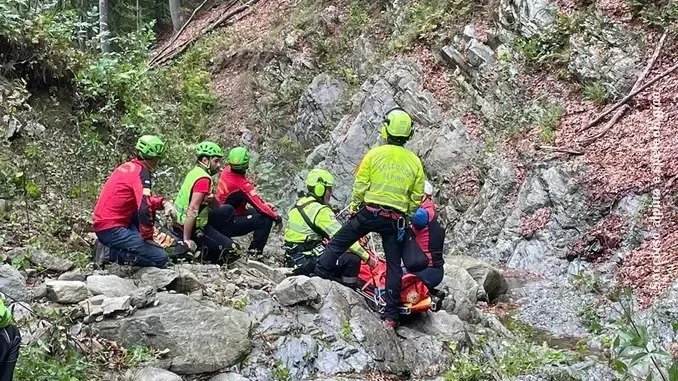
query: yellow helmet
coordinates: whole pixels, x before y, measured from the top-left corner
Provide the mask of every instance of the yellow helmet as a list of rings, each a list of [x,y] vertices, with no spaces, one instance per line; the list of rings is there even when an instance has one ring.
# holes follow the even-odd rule
[[[413,123],[409,114],[401,108],[394,108],[387,113],[382,124],[381,135],[385,140],[389,136],[405,138],[411,138],[413,134]]]

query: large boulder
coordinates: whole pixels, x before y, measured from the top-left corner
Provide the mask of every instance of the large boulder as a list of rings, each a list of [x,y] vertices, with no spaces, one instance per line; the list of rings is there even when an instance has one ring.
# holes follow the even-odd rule
[[[88,290],[86,285],[84,282],[74,281],[67,281],[52,280],[45,282],[47,291],[47,297],[54,302],[65,304],[76,304],[88,298]]]
[[[128,295],[137,289],[136,286],[132,280],[121,278],[115,275],[92,275],[87,278],[87,288],[91,291],[93,295],[104,295],[110,297],[119,297]]]
[[[124,345],[146,345],[158,350],[169,349],[169,370],[179,374],[192,374],[212,372],[227,368],[241,361],[251,351],[251,343],[249,338],[252,320],[248,314],[231,308],[220,307],[204,302],[200,302],[184,294],[158,293],[159,305],[154,307],[138,310],[134,315],[117,320],[105,320],[93,326],[103,337],[120,342]]]
[[[140,280],[139,285],[151,286],[157,290],[163,289],[167,287],[179,278],[178,272],[168,269],[163,269],[152,267],[147,267],[141,269],[134,274],[133,278]]]
[[[451,256],[446,259],[447,263],[457,266],[466,270],[477,283],[486,296],[487,301],[491,301],[504,294],[508,291],[508,285],[503,275],[503,271],[483,261],[466,256]]]
[[[41,267],[48,271],[61,272],[65,272],[73,268],[74,264],[72,261],[65,259],[57,257],[46,252],[41,249],[33,248],[27,249],[27,253],[26,257],[33,265]]]
[[[0,292],[10,297],[19,301],[28,301],[29,297],[29,293],[26,286],[26,281],[21,275],[19,271],[10,265],[6,264],[0,265]]]
[[[479,288],[478,284],[475,280],[464,268],[447,263],[444,266],[444,272],[445,274],[441,283],[438,288],[450,294],[450,290],[457,290],[463,292],[467,299],[474,304],[477,302],[477,297]]]
[[[499,18],[500,22],[503,26],[512,30],[526,38],[530,38],[540,30],[553,24],[556,17],[557,7],[548,0],[501,0],[500,5]]]
[[[217,375],[208,380],[210,381],[249,381],[249,379],[240,375],[236,373],[228,372],[230,373],[225,373]]]

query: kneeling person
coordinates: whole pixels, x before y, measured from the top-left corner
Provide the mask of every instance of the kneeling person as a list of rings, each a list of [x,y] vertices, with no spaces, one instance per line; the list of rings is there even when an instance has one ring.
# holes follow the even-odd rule
[[[443,248],[445,236],[445,232],[437,219],[437,213],[432,198],[433,186],[426,180],[423,201],[412,218],[412,228],[413,237],[406,242],[403,253],[403,261],[407,271],[413,273],[423,281],[433,295],[441,297],[440,291],[434,290],[443,280],[444,270]]]
[[[194,253],[199,244],[201,248],[207,248],[207,252],[203,254],[203,258],[212,263],[221,264],[226,260],[229,255],[234,254],[234,243],[229,236],[229,226],[233,219],[234,211],[230,205],[220,205],[212,191],[212,176],[218,173],[223,155],[221,148],[216,143],[204,141],[196,147],[197,164],[187,175],[175,200],[178,227],[175,224],[175,232],[183,237],[183,243]]]
[[[295,268],[294,275],[312,275],[315,269],[319,253],[314,249],[321,243],[324,238],[331,238],[339,231],[341,227],[334,213],[328,205],[334,184],[334,178],[328,171],[316,168],[309,173],[305,181],[309,193],[300,199],[288,215],[288,221],[285,232],[286,265]],[[343,253],[337,260],[337,267],[334,275],[344,284],[351,287],[356,285],[360,267],[360,260],[366,261],[372,267],[376,266],[376,262],[358,243],[354,243],[347,252]]]

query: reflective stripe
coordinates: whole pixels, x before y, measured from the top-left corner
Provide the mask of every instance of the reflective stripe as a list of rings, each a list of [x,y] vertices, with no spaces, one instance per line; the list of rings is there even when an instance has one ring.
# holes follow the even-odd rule
[[[187,174],[176,198],[174,204],[177,211],[177,222],[183,226],[190,204],[190,198],[192,189],[195,182],[202,178],[211,178],[207,172],[201,166],[196,166]],[[198,215],[195,224],[196,228],[203,228],[207,223],[209,213],[209,209],[204,202],[201,206],[202,210],[198,211]]]
[[[379,205],[387,207],[391,207],[403,213],[408,214],[409,204],[410,203],[401,201],[395,200],[391,198],[372,193],[373,192],[368,191],[365,196],[365,202],[368,203]]]
[[[342,282],[350,284],[357,283],[357,277],[348,277],[342,276]]]
[[[405,189],[398,187],[382,184],[372,184],[370,187],[370,191],[382,191],[401,195],[408,196],[410,192],[406,189]]]

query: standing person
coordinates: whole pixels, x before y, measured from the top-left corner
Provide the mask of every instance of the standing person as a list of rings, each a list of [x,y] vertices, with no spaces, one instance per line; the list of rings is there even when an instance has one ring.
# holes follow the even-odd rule
[[[0,381],[13,381],[14,368],[18,359],[21,340],[20,330],[13,324],[13,320],[11,312],[6,308],[2,299],[0,299]]]
[[[236,147],[231,150],[227,158],[228,166],[222,172],[218,183],[217,198],[221,204],[231,205],[235,210],[235,215],[230,230],[231,237],[243,236],[253,231],[253,238],[247,252],[255,257],[260,258],[267,242],[274,222],[280,228],[283,220],[276,212],[269,203],[265,203],[256,192],[254,184],[246,177],[246,172],[249,167],[249,152],[244,147]],[[251,204],[252,208],[247,208],[247,204]]]
[[[239,251],[237,247],[228,235],[228,227],[233,218],[233,208],[228,205],[220,205],[212,191],[212,177],[219,172],[223,153],[220,147],[215,142],[203,141],[197,145],[195,153],[197,160],[196,166],[187,174],[175,201],[177,213],[177,220],[175,226],[175,232],[183,237],[183,242],[191,252],[195,252],[199,246],[208,249],[203,254],[203,258],[212,263],[221,264]]]
[[[387,263],[386,290],[385,327],[396,328],[399,318],[399,314],[402,273],[401,261],[403,248],[408,229],[406,219],[416,211],[422,199],[424,188],[424,171],[420,160],[414,153],[403,147],[413,134],[412,121],[410,115],[399,107],[388,112],[382,125],[381,134],[386,140],[386,144],[371,149],[363,158],[357,172],[350,205],[352,217],[330,241],[326,250],[319,259],[315,274],[328,279],[334,270],[339,256],[360,238],[371,232],[376,232],[381,235]]]
[[[171,202],[160,197],[151,195],[152,179],[151,174],[165,153],[165,143],[156,136],[146,135],[139,138],[136,144],[136,157],[116,168],[102,188],[93,213],[93,228],[97,238],[94,260],[96,267],[108,262],[107,253],[110,248],[110,259],[119,263],[147,267],[165,267],[169,257],[165,250],[153,242],[155,214],[157,210],[163,209],[167,215],[175,216],[176,212]]]
[[[294,268],[294,274],[310,276],[315,271],[318,255],[315,249],[319,246],[324,238],[331,238],[340,230],[341,226],[329,205],[335,180],[331,173],[323,169],[315,168],[309,172],[305,180],[308,192],[304,197],[300,198],[294,207],[290,210],[284,236],[286,256],[286,266]],[[338,260],[338,267],[335,276],[344,284],[350,287],[356,287],[360,268],[360,260],[366,261],[371,268],[376,267],[376,259],[371,257],[359,244],[355,243],[349,248],[350,252],[343,253]]]
[[[403,260],[406,270],[413,273],[424,282],[432,295],[444,298],[444,293],[434,289],[443,281],[444,269],[443,249],[445,236],[445,231],[438,221],[436,209],[432,199],[433,189],[432,185],[426,180],[425,184],[424,197],[420,206],[412,217],[412,236],[405,244],[403,252]]]

